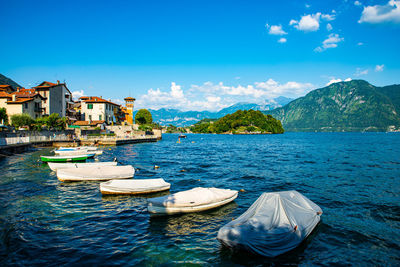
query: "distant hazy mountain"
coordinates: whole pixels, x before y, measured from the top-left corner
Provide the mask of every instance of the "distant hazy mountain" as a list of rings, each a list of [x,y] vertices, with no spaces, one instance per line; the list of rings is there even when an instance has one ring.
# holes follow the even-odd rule
[[[192,125],[199,121],[203,119],[208,118],[216,119],[235,112],[238,110],[246,110],[250,109],[264,111],[270,110],[275,108],[280,107],[288,103],[294,99],[283,97],[279,97],[272,100],[267,100],[262,104],[257,104],[242,102],[233,105],[229,107],[223,109],[217,112],[201,111],[182,111],[175,109],[166,109],[164,108],[157,110],[148,109],[152,113],[153,121],[160,123],[162,125],[167,125],[172,124],[179,127]],[[136,112],[134,112],[135,117]]]
[[[382,87],[376,87],[363,80],[354,80],[352,81],[335,83],[323,88],[314,90],[306,95],[291,102],[285,106],[265,113],[270,114],[282,122],[285,131],[387,131],[394,126],[398,129],[400,125],[400,85],[394,85]]]
[[[11,85],[15,91],[19,86],[20,88],[23,86],[21,86],[15,82],[11,79],[1,74],[0,75],[0,85]]]

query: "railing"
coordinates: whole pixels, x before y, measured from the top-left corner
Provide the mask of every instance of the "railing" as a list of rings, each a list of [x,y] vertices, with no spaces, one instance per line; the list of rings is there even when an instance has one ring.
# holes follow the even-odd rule
[[[54,141],[67,141],[71,139],[66,135],[62,134],[61,135],[51,136],[39,136],[41,135],[35,136],[14,137],[12,137],[0,138],[0,146],[12,145],[19,144],[23,144],[39,142]]]

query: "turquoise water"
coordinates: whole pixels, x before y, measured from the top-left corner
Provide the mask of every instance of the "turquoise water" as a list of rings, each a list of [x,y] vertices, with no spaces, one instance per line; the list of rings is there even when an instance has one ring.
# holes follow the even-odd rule
[[[244,189],[233,203],[212,211],[168,217],[150,217],[146,210],[147,197],[123,196],[102,197],[98,182],[60,183],[47,166],[38,162],[39,156],[48,150],[34,151],[10,157],[0,162],[0,230],[0,265],[90,265],[178,265],[182,264],[215,265],[321,265],[400,265],[400,134],[372,133],[288,133],[281,135],[240,136],[232,135],[190,135],[177,144],[177,134],[163,134],[163,140],[157,143],[137,144],[107,148],[99,158],[103,160],[112,160],[115,155],[120,161],[134,165],[138,169],[135,178],[162,178],[171,183],[171,193],[199,186]],[[310,237],[295,251],[274,259],[267,259],[244,252],[235,252],[221,246],[216,237],[219,228],[245,211],[263,192],[289,190],[300,191],[323,209],[322,221]]]

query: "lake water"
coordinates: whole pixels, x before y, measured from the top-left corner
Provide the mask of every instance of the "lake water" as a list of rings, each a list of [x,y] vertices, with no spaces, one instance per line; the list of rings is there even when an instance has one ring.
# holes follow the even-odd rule
[[[216,187],[244,190],[233,203],[211,211],[168,217],[150,217],[146,210],[147,197],[127,196],[102,197],[98,182],[70,183],[60,183],[47,166],[38,162],[39,156],[50,149],[19,154],[0,161],[0,265],[36,265],[57,266],[62,264],[73,265],[141,265],[145,266],[190,264],[207,265],[317,265],[400,265],[400,134],[374,133],[288,133],[281,135],[188,135],[180,144],[176,143],[178,135],[172,134],[163,135],[163,140],[156,143],[126,145],[106,148],[105,153],[99,157],[101,161],[112,160],[115,155],[120,161],[134,165],[138,169],[135,178],[162,178],[171,183],[171,193],[198,187]],[[276,259],[268,259],[242,252],[234,252],[221,246],[216,238],[219,228],[244,212],[264,192],[283,190],[297,190],[319,205],[323,209],[322,221],[307,241],[294,251]]]

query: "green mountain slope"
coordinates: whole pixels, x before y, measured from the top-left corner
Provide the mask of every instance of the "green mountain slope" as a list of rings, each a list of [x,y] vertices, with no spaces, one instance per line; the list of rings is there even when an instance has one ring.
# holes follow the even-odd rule
[[[11,85],[15,91],[19,86],[20,88],[23,86],[21,86],[9,78],[1,74],[0,75],[0,85]]]
[[[400,128],[400,85],[394,85],[382,87],[376,87],[363,80],[354,80],[352,81],[335,83],[323,88],[312,91],[305,96],[295,100],[283,107],[265,113],[270,114],[282,122],[285,131],[387,131],[390,125]]]

